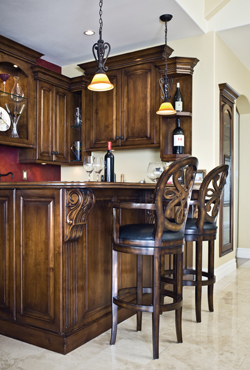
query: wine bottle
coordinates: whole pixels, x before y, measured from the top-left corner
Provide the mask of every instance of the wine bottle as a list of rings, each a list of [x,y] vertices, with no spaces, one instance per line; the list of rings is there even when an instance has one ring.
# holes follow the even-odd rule
[[[173,134],[173,154],[184,154],[184,132],[180,126],[180,118],[177,118],[177,127],[174,129]]]
[[[176,94],[175,92],[174,100],[175,110],[178,112],[182,112],[183,110],[183,101],[182,96],[180,90],[180,85],[181,84],[177,83]]]
[[[104,174],[104,181],[107,182],[114,182],[114,156],[111,151],[111,142],[109,142],[107,143],[107,147],[108,149],[106,155],[105,153],[104,162],[105,169]]]

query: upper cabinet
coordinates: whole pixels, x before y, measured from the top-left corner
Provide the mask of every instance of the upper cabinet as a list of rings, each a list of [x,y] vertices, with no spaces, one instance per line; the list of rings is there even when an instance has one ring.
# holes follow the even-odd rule
[[[113,90],[106,92],[93,92],[86,89],[86,108],[85,112],[86,134],[85,142],[86,150],[106,150],[107,141],[112,141],[112,148],[136,148],[159,147],[160,143],[159,129],[160,119],[156,114],[156,95],[158,70],[153,62],[162,58],[162,47],[158,47],[153,49],[148,49],[108,58],[107,62],[109,79],[114,86]],[[95,73],[96,62],[91,62],[79,65],[90,79]]]
[[[35,83],[31,67],[36,64],[36,60],[42,56],[42,54],[14,42],[0,35],[0,144],[24,147],[33,147],[35,143],[34,128],[36,123],[35,119],[36,115],[35,98]]]
[[[53,163],[57,164],[69,162],[69,137],[70,115],[70,79],[40,66],[34,66],[32,69],[36,83],[37,106],[36,139],[36,149],[32,150],[24,150],[19,152],[19,161],[22,163],[26,162],[47,163]]]
[[[84,95],[84,90],[85,85],[83,77],[72,79],[44,68],[36,65],[32,69],[36,83],[37,109],[36,136],[36,148],[23,150],[19,152],[19,163],[28,163],[33,162],[37,163],[60,164],[69,164],[74,160],[73,155],[70,149],[76,140],[82,142],[82,133],[81,126],[73,133],[72,128],[75,122],[74,113],[77,106],[82,110],[82,98]]]
[[[193,69],[198,61],[196,58],[185,58],[177,57],[168,59],[168,74],[174,79],[170,95],[173,104],[177,81],[181,84],[181,90],[184,103],[184,111],[172,117],[161,117],[156,114],[161,102],[161,91],[159,85],[159,79],[164,76],[165,60],[162,55],[165,45],[108,58],[107,62],[109,79],[114,86],[113,90],[106,92],[85,91],[86,97],[85,122],[86,126],[85,139],[85,150],[106,150],[107,141],[112,141],[112,148],[147,148],[160,147],[161,157],[163,161],[171,161],[181,156],[186,156],[192,153],[192,79]],[[173,155],[172,135],[176,125],[176,116],[181,117],[181,123],[185,136],[185,155]],[[85,72],[86,76],[90,78],[94,75],[96,63],[92,62],[79,65]],[[172,49],[168,47],[168,57],[172,53]]]

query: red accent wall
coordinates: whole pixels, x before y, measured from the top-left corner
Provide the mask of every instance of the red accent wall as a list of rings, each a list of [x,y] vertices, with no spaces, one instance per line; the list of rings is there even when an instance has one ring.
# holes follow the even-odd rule
[[[18,157],[18,148],[13,147],[9,146],[4,146],[0,145],[0,174],[4,174],[9,172],[13,172],[14,178],[11,177],[11,175],[0,177],[0,182],[16,182],[25,181],[23,182],[32,181],[61,181],[61,169],[59,165],[55,165],[27,164],[19,164]],[[23,170],[27,170],[27,180],[23,180]]]

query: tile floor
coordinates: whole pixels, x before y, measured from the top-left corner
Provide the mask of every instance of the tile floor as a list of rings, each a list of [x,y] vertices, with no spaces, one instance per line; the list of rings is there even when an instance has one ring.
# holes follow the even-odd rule
[[[206,292],[204,287],[202,307],[202,322],[198,324],[195,322],[194,301],[194,288],[184,286],[183,330],[183,344],[176,344],[174,317],[174,312],[165,313],[161,316],[160,331],[160,360],[152,360],[151,319],[151,314],[143,314],[143,332],[135,332],[135,316],[129,319],[118,326],[118,338],[115,346],[109,346],[110,331],[104,333],[95,339],[65,356],[18,341],[0,335],[0,370],[42,370],[46,369],[53,370],[102,370],[113,369],[126,370],[141,369],[150,370],[154,369],[179,370],[225,370],[250,370],[250,260],[241,260],[238,264],[238,269],[215,284],[215,292],[214,299],[215,313],[209,313],[207,307]]]

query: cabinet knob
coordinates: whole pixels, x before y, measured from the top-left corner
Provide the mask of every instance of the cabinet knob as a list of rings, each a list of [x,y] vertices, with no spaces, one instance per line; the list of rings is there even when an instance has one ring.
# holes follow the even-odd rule
[[[122,136],[120,136],[120,139],[123,140],[125,138]]]
[[[51,154],[54,155],[58,155],[60,153],[57,151],[52,151]]]
[[[115,139],[118,140],[119,138],[119,136],[116,136]]]
[[[125,138],[122,136],[118,137],[120,136],[116,136],[115,138],[116,140],[120,139],[123,140]]]

